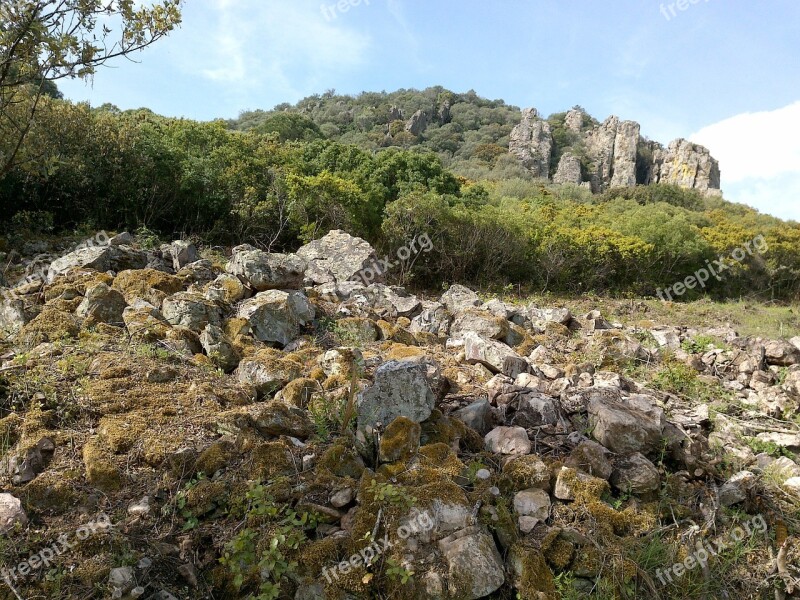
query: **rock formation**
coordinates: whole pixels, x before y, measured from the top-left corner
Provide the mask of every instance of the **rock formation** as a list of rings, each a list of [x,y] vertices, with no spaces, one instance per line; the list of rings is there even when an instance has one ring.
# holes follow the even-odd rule
[[[509,149],[535,177],[545,178],[549,177],[549,167],[553,146],[553,142],[550,124],[539,118],[538,111],[534,108],[524,110],[522,121],[511,131]]]
[[[643,139],[640,134],[640,125],[633,121],[622,121],[613,115],[602,123],[588,129],[584,126],[588,116],[579,109],[572,109],[565,115],[564,126],[573,141],[565,147],[556,148],[550,124],[541,118],[537,110],[532,108],[523,110],[521,122],[512,130],[508,149],[535,177],[550,178],[551,157],[554,152],[564,152],[551,179],[556,183],[588,184],[596,194],[615,187],[630,187],[655,183],[669,183],[711,195],[720,195],[720,171],[718,163],[706,148],[683,139],[674,140],[666,149],[660,144]],[[580,163],[589,164],[588,172],[581,174]]]

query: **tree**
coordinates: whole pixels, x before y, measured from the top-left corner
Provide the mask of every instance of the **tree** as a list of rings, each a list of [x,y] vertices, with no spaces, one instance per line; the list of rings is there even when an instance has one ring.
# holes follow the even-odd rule
[[[91,79],[98,68],[112,59],[133,54],[165,36],[181,22],[180,7],[183,0],[165,0],[140,6],[133,0],[1,0],[0,5],[0,179],[16,166],[38,157],[22,157],[23,142],[35,125],[35,117],[43,97],[56,94],[55,82],[67,78]]]

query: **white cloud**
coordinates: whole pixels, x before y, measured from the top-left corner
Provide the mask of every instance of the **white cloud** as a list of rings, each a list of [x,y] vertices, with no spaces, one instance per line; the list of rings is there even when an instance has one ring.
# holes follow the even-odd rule
[[[707,147],[715,158],[719,159],[722,173],[722,187],[727,199],[748,204],[762,211],[784,218],[800,220],[800,204],[797,199],[800,192],[800,100],[788,106],[771,111],[744,113],[705,127],[690,136],[691,140]]]

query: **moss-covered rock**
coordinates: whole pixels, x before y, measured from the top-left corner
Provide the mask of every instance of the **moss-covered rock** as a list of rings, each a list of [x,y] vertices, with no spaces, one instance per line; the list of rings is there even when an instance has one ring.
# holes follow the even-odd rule
[[[380,441],[379,454],[381,462],[394,462],[400,460],[408,460],[416,454],[419,449],[421,429],[420,425],[405,417],[400,416],[394,419],[387,427]]]

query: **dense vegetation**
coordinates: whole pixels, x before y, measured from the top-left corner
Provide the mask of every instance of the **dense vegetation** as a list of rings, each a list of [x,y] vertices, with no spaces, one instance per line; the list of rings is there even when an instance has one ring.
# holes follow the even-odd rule
[[[111,105],[96,108],[43,97],[37,120],[20,154],[25,160],[0,181],[0,216],[5,233],[20,236],[25,230],[126,229],[148,228],[165,235],[194,235],[216,244],[249,242],[273,250],[291,249],[336,227],[364,237],[391,254],[418,234],[429,233],[435,249],[419,257],[406,282],[435,288],[452,281],[521,286],[534,291],[654,294],[762,234],[770,248],[762,255],[749,256],[699,293],[732,297],[752,295],[782,299],[795,298],[800,288],[800,227],[723,200],[664,185],[615,190],[594,197],[585,190],[533,180],[507,153],[507,135],[519,116],[517,109],[470,94],[458,96],[436,87],[430,90],[342,97],[328,94],[268,113],[245,113],[238,121],[204,123],[160,117],[147,110],[121,112]],[[425,105],[429,111],[440,110],[446,99],[452,120],[443,126],[435,122],[419,137],[397,127],[387,148],[385,130],[394,105],[408,115]],[[697,297],[696,289],[682,298]]]

